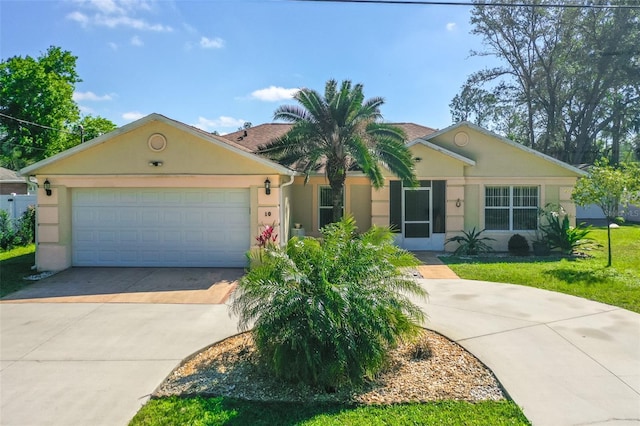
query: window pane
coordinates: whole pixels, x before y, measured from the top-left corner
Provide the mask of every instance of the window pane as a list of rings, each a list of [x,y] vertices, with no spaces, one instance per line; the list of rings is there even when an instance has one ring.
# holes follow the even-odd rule
[[[537,209],[514,209],[513,214],[513,230],[533,230],[537,229]]]
[[[321,228],[328,224],[332,222],[332,209],[328,209],[324,208],[319,210],[320,222],[320,228]]]
[[[331,207],[332,205],[332,192],[330,187],[321,187],[319,188],[320,192],[320,206],[323,207]]]
[[[429,223],[410,223],[405,225],[405,238],[429,238]]]
[[[509,209],[485,209],[485,228],[489,230],[509,230]]]
[[[509,187],[485,187],[485,203],[486,207],[509,207]]]
[[[513,203],[514,207],[538,207],[538,187],[513,187]]]
[[[429,191],[425,190],[405,190],[405,221],[429,221]]]

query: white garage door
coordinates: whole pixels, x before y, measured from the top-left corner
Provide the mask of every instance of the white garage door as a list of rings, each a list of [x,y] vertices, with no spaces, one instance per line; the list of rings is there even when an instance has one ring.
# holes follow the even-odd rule
[[[244,189],[151,189],[147,188],[133,189],[74,189],[72,203],[73,266],[152,266],[161,267],[180,266],[203,267],[232,266],[237,267],[246,265],[245,254],[250,244],[249,191]]]

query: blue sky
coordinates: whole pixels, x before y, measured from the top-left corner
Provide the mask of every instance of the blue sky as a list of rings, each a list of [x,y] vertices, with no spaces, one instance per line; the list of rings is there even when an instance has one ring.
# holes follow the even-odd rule
[[[451,124],[449,104],[469,74],[484,67],[490,59],[468,55],[472,49],[482,49],[480,37],[469,34],[470,7],[315,3],[278,0],[215,0],[211,1],[149,0],[95,0],[17,1],[0,0],[0,54],[3,60],[13,56],[38,56],[53,44],[77,55],[77,71],[83,81],[76,85],[75,98],[83,113],[102,116],[122,125],[153,112],[211,131],[233,132],[247,120],[255,125],[272,121],[275,109],[282,104],[295,104],[290,97],[296,88],[307,87],[323,92],[325,82],[331,78],[363,83],[366,97],[381,96],[386,101],[381,110],[387,122],[412,122],[441,129]]]

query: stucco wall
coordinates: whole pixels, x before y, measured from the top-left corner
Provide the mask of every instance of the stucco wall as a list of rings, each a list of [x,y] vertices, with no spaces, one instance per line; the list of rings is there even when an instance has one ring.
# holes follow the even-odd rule
[[[319,187],[328,186],[328,182],[324,176],[312,176],[305,186],[303,177],[296,177],[295,182],[292,186],[291,195],[294,201],[292,205],[292,223],[300,223],[304,229],[307,236],[319,237]],[[371,227],[372,221],[372,190],[367,177],[349,176],[345,183],[345,212],[353,215],[360,230],[365,231]]]
[[[215,143],[180,130],[160,121],[152,121],[146,125],[118,135],[92,147],[39,169],[37,174],[95,175],[152,174],[174,175],[178,174],[207,175],[217,174],[226,175],[249,175],[273,173],[273,168],[259,163],[248,154],[234,152],[223,142]],[[150,136],[157,133],[164,135],[167,141],[166,148],[160,152],[154,152],[149,147],[148,141]],[[163,162],[159,167],[150,166],[149,162]]]
[[[476,165],[465,170],[465,175],[469,177],[541,177],[545,176],[564,177],[575,177],[576,173],[551,161],[546,160],[537,155],[506,143],[498,138],[468,127],[460,127],[435,137],[429,141],[448,150],[475,161]],[[464,133],[468,142],[463,146],[456,145],[455,140],[457,133]]]

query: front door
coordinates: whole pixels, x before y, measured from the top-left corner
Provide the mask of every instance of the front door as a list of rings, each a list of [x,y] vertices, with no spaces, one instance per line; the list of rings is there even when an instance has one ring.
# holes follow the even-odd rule
[[[403,228],[404,248],[411,250],[418,250],[428,245],[430,237],[432,233],[431,224],[431,206],[432,204],[430,187],[420,187],[418,188],[403,188]]]
[[[396,243],[407,250],[444,250],[445,227],[446,181],[420,181],[420,187],[403,187],[399,181],[391,181],[390,213],[392,226],[397,230]]]

